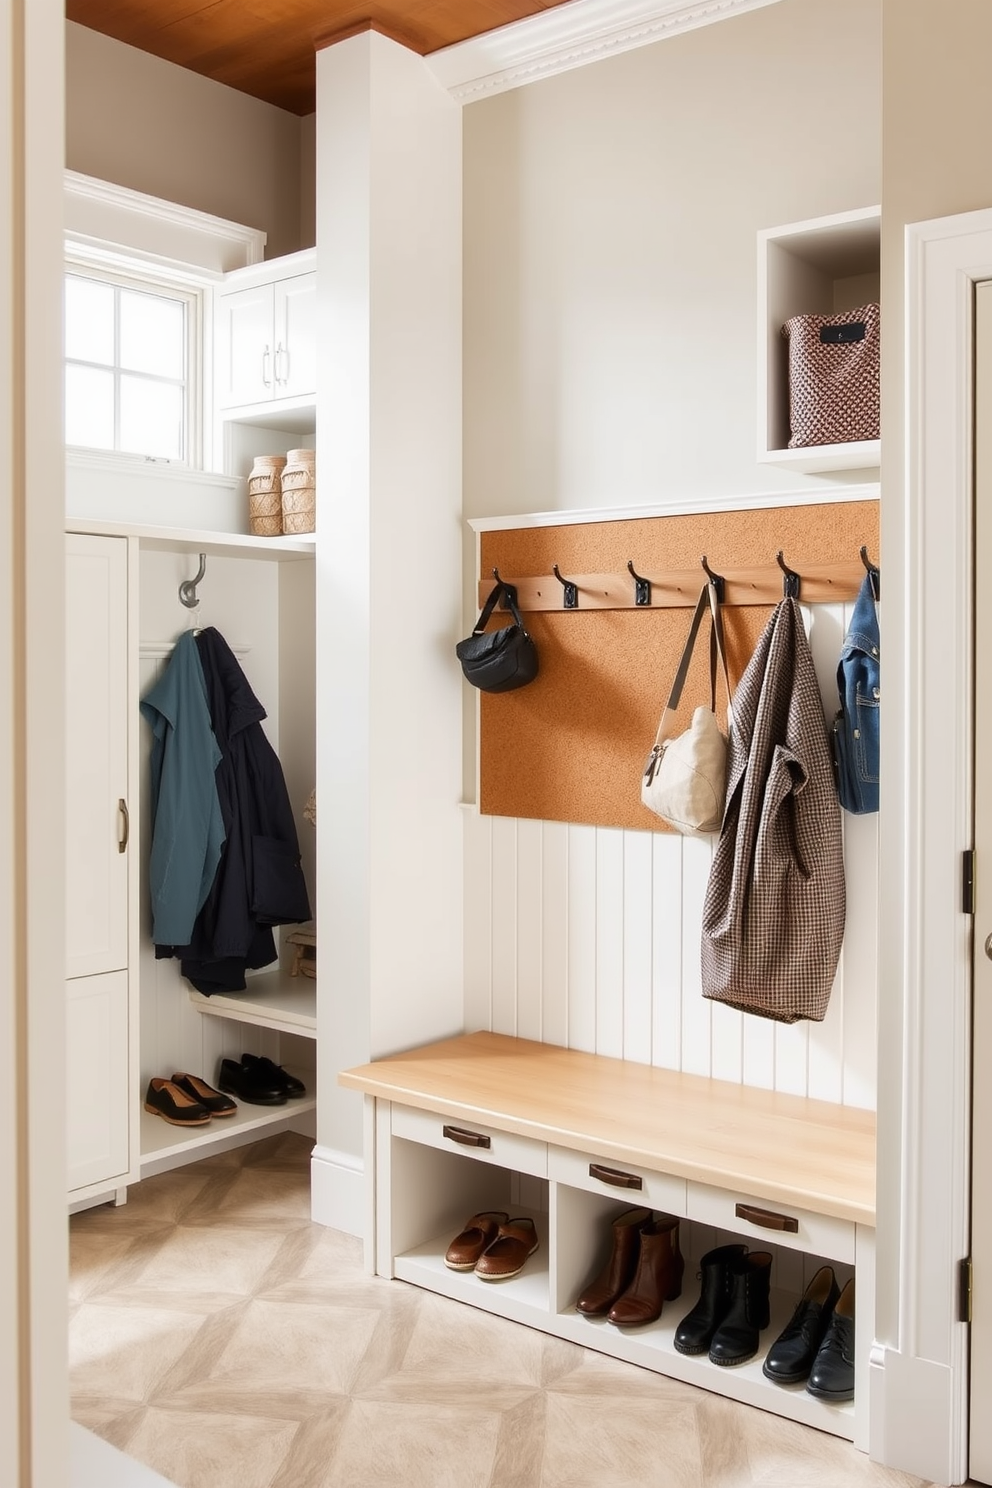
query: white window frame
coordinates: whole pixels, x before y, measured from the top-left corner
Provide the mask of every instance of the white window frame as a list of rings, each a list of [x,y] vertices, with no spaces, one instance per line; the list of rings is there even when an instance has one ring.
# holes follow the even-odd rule
[[[127,290],[163,294],[184,304],[186,309],[185,337],[184,418],[183,453],[178,459],[102,447],[67,445],[73,456],[94,456],[99,458],[168,466],[179,469],[203,469],[203,431],[208,422],[208,410],[205,406],[204,341],[207,318],[204,312],[205,287],[177,281],[176,275],[142,269],[137,265],[127,268],[99,259],[117,256],[96,254],[92,249],[84,257],[67,245],[64,272],[66,277],[75,274]],[[87,365],[77,359],[64,357],[64,364]],[[116,381],[123,370],[115,360],[113,369]]]

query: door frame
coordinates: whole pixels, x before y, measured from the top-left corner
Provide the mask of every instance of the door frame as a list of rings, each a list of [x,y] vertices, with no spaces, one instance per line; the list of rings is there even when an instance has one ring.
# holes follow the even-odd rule
[[[870,1377],[871,1456],[941,1483],[962,1483],[968,1468],[968,1326],[959,1317],[959,1262],[969,1254],[972,952],[973,918],[962,911],[962,854],[973,846],[973,405],[974,285],[992,276],[992,209],[906,226],[905,483],[902,491],[882,487],[883,636],[885,659],[879,924],[878,1301]]]

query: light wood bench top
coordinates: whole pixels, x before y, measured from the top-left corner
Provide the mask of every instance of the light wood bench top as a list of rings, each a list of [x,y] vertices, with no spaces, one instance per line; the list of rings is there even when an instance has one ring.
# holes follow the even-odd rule
[[[441,1041],[340,1073],[340,1084],[387,1100],[625,1162],[839,1218],[875,1225],[875,1118],[872,1112],[495,1034],[479,1032]]]

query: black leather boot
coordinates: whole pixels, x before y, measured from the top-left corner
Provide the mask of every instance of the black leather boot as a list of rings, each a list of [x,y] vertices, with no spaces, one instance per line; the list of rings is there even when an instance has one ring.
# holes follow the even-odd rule
[[[819,1269],[806,1289],[789,1323],[770,1348],[763,1364],[763,1372],[766,1377],[781,1384],[795,1384],[807,1379],[824,1338],[840,1291],[832,1267],[824,1266]]]
[[[730,1264],[730,1306],[710,1343],[709,1360],[717,1365],[738,1365],[753,1357],[759,1347],[759,1331],[769,1325],[769,1287],[772,1256],[767,1252],[751,1252]]]
[[[839,1402],[852,1400],[855,1392],[855,1370],[854,1353],[855,1331],[855,1283],[853,1277],[844,1287],[834,1307],[829,1325],[812,1367],[806,1387],[808,1393],[818,1399]]]
[[[703,1255],[700,1265],[701,1292],[697,1303],[678,1325],[673,1339],[675,1350],[688,1355],[700,1354],[707,1351],[714,1333],[726,1315],[730,1305],[729,1264],[743,1258],[747,1250],[745,1244],[729,1244],[710,1251]]]

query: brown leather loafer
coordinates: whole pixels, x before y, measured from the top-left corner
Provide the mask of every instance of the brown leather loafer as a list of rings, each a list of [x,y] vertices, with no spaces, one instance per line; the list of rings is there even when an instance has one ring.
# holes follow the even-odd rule
[[[539,1243],[533,1220],[527,1217],[519,1217],[500,1224],[497,1236],[481,1255],[475,1267],[475,1274],[483,1280],[490,1281],[506,1280],[519,1274],[527,1260],[538,1248]]]
[[[450,1243],[445,1254],[444,1261],[448,1268],[457,1271],[472,1271],[486,1248],[496,1239],[500,1225],[509,1218],[505,1211],[485,1211],[474,1215],[467,1220],[462,1230]]]

